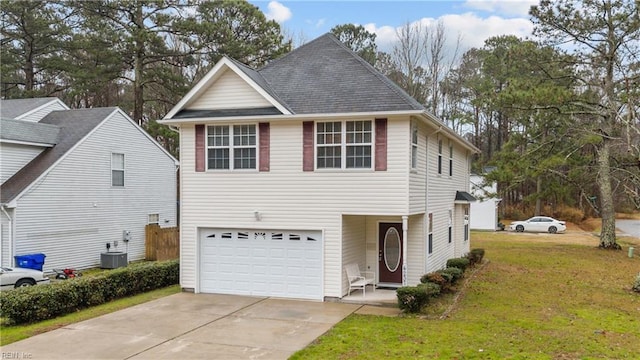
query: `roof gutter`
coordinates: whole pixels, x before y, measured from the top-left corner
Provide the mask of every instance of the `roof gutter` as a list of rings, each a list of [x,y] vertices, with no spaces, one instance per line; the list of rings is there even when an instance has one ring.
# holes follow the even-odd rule
[[[365,112],[335,113],[282,114],[278,115],[244,116],[218,117],[214,118],[209,117],[203,118],[178,118],[180,119],[167,118],[156,121],[161,124],[178,126],[185,124],[225,122],[260,121],[279,121],[311,119],[317,120],[320,119],[345,119],[369,117],[409,116],[414,115],[420,115],[424,111],[414,110],[401,110],[403,111]]]

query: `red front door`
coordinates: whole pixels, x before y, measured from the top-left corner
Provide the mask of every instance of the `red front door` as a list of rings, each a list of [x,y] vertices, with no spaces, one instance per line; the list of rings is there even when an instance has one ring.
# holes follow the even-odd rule
[[[379,223],[379,283],[393,283],[402,284],[402,223]]]

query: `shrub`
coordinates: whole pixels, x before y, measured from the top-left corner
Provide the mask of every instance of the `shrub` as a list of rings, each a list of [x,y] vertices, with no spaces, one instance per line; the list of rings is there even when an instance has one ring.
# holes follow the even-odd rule
[[[474,249],[472,249],[466,256],[466,258],[470,260],[470,265],[473,266],[481,262],[483,258],[485,253],[484,249],[478,248]]]
[[[397,290],[398,305],[401,310],[411,313],[417,313],[428,303],[430,299],[439,295],[440,293],[440,286],[433,283],[426,283],[416,286],[402,287]]]
[[[445,275],[438,272],[434,272],[423,275],[421,278],[421,283],[424,284],[431,283],[436,284],[440,287],[441,291],[449,291],[451,284],[451,276],[448,274]]]
[[[16,324],[45,320],[110,301],[119,298],[145,292],[179,283],[179,262],[173,261],[143,263],[113,270],[97,276],[76,278],[45,285],[22,288],[0,292],[0,316],[7,318]]]
[[[470,263],[469,259],[463,257],[461,258],[453,258],[448,260],[446,264],[446,268],[453,267],[458,268],[464,272],[469,265]]]
[[[561,206],[553,212],[553,216],[561,220],[574,223],[575,224],[579,223],[585,219],[585,215],[583,211],[579,209],[565,206]]]
[[[632,288],[633,291],[638,292],[640,293],[640,274],[639,272],[635,280],[634,284]]]
[[[464,273],[461,269],[454,267],[449,267],[447,268],[439,271],[440,273],[445,274],[449,274],[452,278],[451,283],[454,284],[460,279],[463,277]]]

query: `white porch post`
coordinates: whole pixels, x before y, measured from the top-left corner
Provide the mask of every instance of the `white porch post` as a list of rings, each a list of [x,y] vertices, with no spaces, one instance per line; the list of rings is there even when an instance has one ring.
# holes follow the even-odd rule
[[[402,285],[407,287],[407,249],[408,227],[408,216],[402,216],[402,233],[403,231],[402,238],[403,236],[402,245]]]

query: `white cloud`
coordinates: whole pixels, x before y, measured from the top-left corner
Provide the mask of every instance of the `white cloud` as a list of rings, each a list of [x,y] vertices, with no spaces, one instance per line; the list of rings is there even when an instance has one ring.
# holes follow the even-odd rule
[[[538,5],[538,0],[467,0],[463,5],[463,6],[471,9],[507,15],[514,16],[527,16],[529,10],[532,5]]]
[[[424,18],[411,22],[412,25],[432,26],[439,21],[443,22],[449,47],[453,50],[456,41],[460,35],[461,39],[459,51],[460,55],[472,47],[482,47],[485,40],[493,36],[506,35],[514,35],[522,38],[530,37],[533,29],[533,25],[531,21],[525,18],[510,18],[510,19],[493,16],[486,18],[482,18],[472,13],[465,13],[463,14],[457,14],[445,15],[439,18]],[[376,43],[381,51],[391,51],[393,44],[397,38],[396,32],[398,28],[390,26],[381,26],[379,27],[375,24],[372,23],[363,25],[367,31],[372,32],[376,34]]]
[[[286,21],[290,19],[292,16],[291,10],[282,4],[276,1],[272,1],[267,5],[268,11],[264,14],[268,20],[274,20],[281,24]]]

